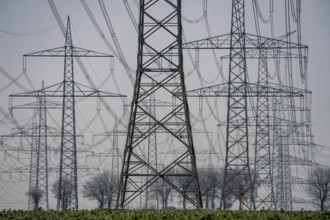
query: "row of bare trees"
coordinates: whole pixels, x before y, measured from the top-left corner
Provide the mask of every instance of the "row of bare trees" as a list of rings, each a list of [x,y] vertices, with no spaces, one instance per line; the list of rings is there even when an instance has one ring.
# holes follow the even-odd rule
[[[97,202],[99,208],[114,208],[115,198],[119,181],[119,177],[110,173],[109,171],[104,171],[93,176],[84,183],[82,190],[83,197]],[[329,195],[330,197],[330,168],[326,167],[318,167],[311,170],[305,184],[305,189],[310,197],[314,207],[321,211],[329,210],[330,206]],[[199,169],[200,188],[205,208],[216,209],[216,201],[219,201],[221,196],[223,185],[223,170],[219,169],[209,168],[207,169]],[[150,195],[150,199],[159,199],[163,208],[167,208],[172,191],[173,188],[160,178],[157,183],[152,186],[149,191]],[[226,201],[225,208],[231,208],[231,198],[236,197],[242,191],[241,187],[245,180],[241,179],[235,179],[230,186],[227,186],[225,191],[229,193],[225,195]],[[38,205],[42,197],[46,194],[38,188],[31,188],[26,194],[32,200],[34,209],[38,209]],[[189,191],[190,183],[189,178],[173,176],[166,177],[170,182],[176,182],[183,191]],[[62,209],[67,209],[71,197],[72,189],[64,184],[61,204],[63,205]],[[55,181],[51,190],[56,199],[58,196],[58,181]],[[183,208],[186,208],[186,202],[183,198]]]
[[[199,176],[201,192],[204,201],[203,201],[205,205],[205,208],[212,208],[212,209],[216,208],[215,201],[220,198],[222,186],[223,184],[222,179],[223,181],[223,172],[219,172],[221,171],[214,169],[211,168],[207,169],[199,170]],[[211,207],[210,205],[211,202]]]
[[[104,208],[106,204],[108,208],[115,207],[112,205],[114,198],[116,192],[119,179],[117,176],[113,176],[107,171],[103,171],[105,172],[96,175],[90,178],[83,186],[82,193],[85,198],[96,201],[99,208]],[[215,201],[220,198],[222,180],[222,176],[221,172],[215,169],[200,169],[199,172],[200,184],[202,195],[206,205],[206,208],[215,208]],[[164,180],[160,179],[150,187],[148,200],[154,200],[158,199],[162,208],[168,208],[169,200],[173,193],[173,188],[167,183]],[[190,191],[191,183],[191,178],[174,176],[170,175],[166,177],[167,181],[174,183],[180,187],[184,191]],[[183,198],[183,207],[186,208],[186,202]]]
[[[113,208],[117,191],[117,187],[119,182],[119,177],[110,173],[109,171],[104,171],[93,176],[83,184],[82,191],[81,191],[84,198],[97,202],[99,208]],[[223,171],[222,173],[219,169],[210,168],[206,169],[200,169],[199,172],[200,186],[201,192],[204,202],[206,208],[216,208],[216,201],[219,201],[222,189]],[[169,199],[173,192],[171,186],[160,178],[155,184],[153,184],[149,190],[149,200],[159,200],[162,208],[168,208]],[[179,177],[174,175],[170,175],[165,178],[171,182],[179,186],[183,192],[188,191],[186,192],[192,191],[191,186],[191,178],[187,177]],[[63,181],[62,189],[61,202],[63,210],[68,209],[73,190],[69,184],[64,184],[69,181]],[[37,207],[40,200],[44,193],[37,189],[31,189],[27,194],[31,197],[35,204],[34,206]],[[239,188],[242,180],[236,179],[233,184],[229,187],[227,191],[236,192],[235,188]],[[51,190],[55,198],[58,198],[59,183],[57,179],[54,183]],[[186,208],[186,201],[184,196],[183,202],[183,208]],[[229,201],[231,196],[232,197],[236,195],[226,195]],[[228,201],[227,208],[231,205]]]

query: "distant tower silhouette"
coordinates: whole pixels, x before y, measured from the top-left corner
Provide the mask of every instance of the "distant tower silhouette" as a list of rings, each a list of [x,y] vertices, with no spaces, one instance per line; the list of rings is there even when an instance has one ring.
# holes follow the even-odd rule
[[[38,102],[39,107],[38,112],[38,125],[36,131],[37,132],[36,137],[32,137],[32,146],[37,138],[37,149],[33,153],[31,149],[31,157],[30,180],[30,190],[34,185],[36,189],[40,189],[44,194],[41,198],[39,202],[39,207],[34,207],[37,208],[41,207],[48,211],[48,207],[49,209],[48,202],[48,159],[47,130],[47,111],[46,106],[47,106],[44,89],[44,82],[42,82],[42,87],[40,96]],[[36,158],[36,166],[33,166],[32,158]],[[29,207],[31,206],[31,202],[29,199]],[[36,156],[32,156],[35,152]]]

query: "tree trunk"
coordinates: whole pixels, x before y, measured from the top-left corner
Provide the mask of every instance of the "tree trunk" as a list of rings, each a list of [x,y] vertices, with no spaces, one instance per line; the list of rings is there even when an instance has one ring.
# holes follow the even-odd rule
[[[206,200],[205,203],[206,208],[209,208],[208,201],[209,203],[209,197],[208,193],[206,193],[205,200]]]
[[[112,208],[111,207],[112,199],[112,194],[109,198],[108,196],[108,209]]]
[[[183,209],[186,209],[186,191],[184,191],[183,204]]]
[[[165,207],[163,208],[167,208],[167,204],[168,200],[167,198],[165,199],[164,200],[164,205]]]
[[[321,201],[320,208],[321,211],[324,211],[324,201],[326,201],[322,199]]]
[[[222,200],[222,196],[221,195],[220,200],[219,209],[222,210],[224,210],[224,205]]]
[[[104,201],[100,200],[99,203],[99,209],[103,209],[104,205]]]
[[[215,198],[214,193],[211,199],[212,205],[212,209],[215,209]]]

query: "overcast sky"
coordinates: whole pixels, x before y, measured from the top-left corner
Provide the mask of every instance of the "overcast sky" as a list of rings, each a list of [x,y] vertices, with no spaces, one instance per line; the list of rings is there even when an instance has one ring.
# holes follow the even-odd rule
[[[14,78],[19,76],[22,72],[22,55],[28,53],[64,45],[64,39],[48,2],[44,0],[0,0],[0,65]],[[312,127],[315,138],[315,143],[326,146],[324,148],[318,147],[317,162],[329,166],[330,148],[329,140],[330,130],[330,85],[330,75],[329,71],[330,59],[329,53],[330,49],[330,27],[330,0],[302,0],[302,42],[309,47],[308,80],[308,87],[312,92],[313,96],[312,111]],[[62,21],[66,23],[66,16],[70,15],[72,24],[73,40],[76,46],[113,54],[105,44],[88,17],[80,0],[54,0]],[[136,67],[137,35],[122,0],[104,0],[117,38],[124,55],[133,71]],[[100,60],[88,59],[85,63],[92,78],[101,89],[127,95],[130,103],[132,93],[132,89],[128,82],[127,74],[119,60],[115,58],[115,73],[120,89],[116,89],[116,85],[113,80],[108,78],[109,70],[109,60]],[[39,89],[41,85],[41,80],[45,80],[46,87],[63,80],[63,60],[47,58],[29,58],[27,72],[35,89]],[[183,14],[185,18],[183,24],[187,41],[208,37],[203,16],[202,0],[183,0]],[[0,208],[5,207],[26,208],[26,199],[23,195],[26,188],[28,175],[23,173],[23,184],[19,177],[8,178],[8,173],[1,173],[3,183],[0,183]],[[208,17],[213,36],[230,32],[230,0],[208,0]],[[13,85],[3,89],[10,81],[0,74],[0,99],[1,107],[8,110],[8,95],[23,91]],[[114,46],[113,40],[108,30],[97,1],[86,0],[92,12],[109,42]],[[202,71],[205,79],[211,81],[208,86],[221,81],[217,74],[211,73],[216,71],[212,56],[209,54],[200,59],[205,63],[200,65],[209,66]],[[91,138],[91,134],[104,131],[97,124],[89,128],[83,129],[94,113],[87,115],[82,112],[80,118],[82,122],[78,126],[87,133],[87,143]],[[8,166],[28,166],[28,161],[8,161],[4,152],[0,150],[0,170],[8,170]],[[278,26],[277,36],[283,35],[280,22],[283,11],[280,4],[275,6],[276,29]],[[202,87],[194,71],[187,79],[187,90]],[[255,33],[252,10],[247,11],[247,32]],[[31,113],[25,113],[21,110],[14,114],[23,125],[31,117]],[[266,20],[269,15],[269,0],[261,0],[260,3],[262,12]],[[0,134],[6,134],[11,132],[11,126],[1,117]],[[121,101],[112,101],[116,114],[121,115],[123,111]],[[75,72],[77,81],[87,84],[86,80],[80,70],[76,67]],[[185,53],[185,73],[190,73],[192,67],[187,53]],[[128,0],[136,19],[138,15],[135,0]],[[18,81],[29,89],[32,89],[25,77],[21,76]],[[191,101],[190,108],[194,113],[198,112],[198,103]],[[203,145],[203,138],[196,137],[196,145]],[[109,131],[112,126],[112,119],[108,119]],[[265,35],[270,36],[269,29],[264,28]],[[90,207],[88,202],[81,204],[85,208]],[[246,1],[247,8],[251,9],[250,1]],[[95,104],[95,100],[87,103],[87,108],[90,103]],[[97,166],[97,162],[91,162],[92,166]],[[19,193],[12,193],[18,188]],[[208,58],[212,63],[205,62]],[[81,111],[85,110],[82,103]],[[27,159],[29,154],[24,154]],[[275,0],[275,4],[281,1]],[[224,73],[227,78],[228,73]]]

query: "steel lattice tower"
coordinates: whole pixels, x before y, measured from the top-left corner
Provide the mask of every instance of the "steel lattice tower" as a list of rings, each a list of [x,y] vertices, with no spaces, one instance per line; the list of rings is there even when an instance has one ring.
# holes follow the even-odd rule
[[[254,195],[255,209],[263,206],[270,209],[274,203],[273,179],[271,173],[271,153],[270,138],[269,101],[269,94],[268,90],[269,86],[268,81],[268,73],[267,54],[267,50],[263,49],[261,44],[259,52],[258,73],[258,77],[257,86],[258,84],[256,115],[256,125],[255,148],[255,172],[253,188]],[[256,193],[259,188],[262,192]],[[260,37],[258,37],[259,44],[261,42]]]
[[[249,161],[249,152],[247,116],[247,78],[246,65],[245,42],[245,15],[244,0],[232,0],[232,12],[230,44],[230,56],[228,88],[228,98],[227,121],[226,152],[224,182],[224,186],[222,193],[222,201],[223,207],[226,207],[226,195],[229,193],[226,186],[230,186],[232,181],[237,177],[243,180],[242,192],[246,193],[250,192],[252,195],[252,190],[250,186],[251,180]],[[236,192],[234,197],[239,197],[240,192]],[[240,119],[240,123],[235,123]]]
[[[119,176],[119,156],[118,141],[119,137],[118,136],[118,120],[116,117],[115,119],[113,131],[112,148],[112,160],[111,175],[116,177],[117,179]]]
[[[148,151],[147,158],[147,163],[151,165],[152,167],[156,167],[157,169],[157,136],[156,132],[154,132],[148,136],[148,143],[147,147],[148,147],[147,153]],[[155,206],[158,210],[158,194],[155,195],[155,204],[151,204],[154,202],[149,198],[149,189],[146,189],[145,198],[145,208],[152,208]],[[149,103],[149,112],[152,117],[156,118],[156,105],[155,94],[151,94],[150,96]],[[146,181],[149,182],[150,178],[149,174],[151,170],[147,169],[147,176]],[[152,126],[152,120],[150,117],[149,122],[150,120],[150,126]],[[158,185],[158,182],[154,183]]]
[[[286,210],[292,210],[292,198],[291,183],[290,179],[291,175],[290,164],[290,158],[288,140],[292,132],[292,125],[287,127],[285,129],[282,121],[283,117],[281,113],[284,100],[284,98],[275,98],[274,101],[273,111],[274,116],[273,145],[273,171],[272,171],[274,179],[275,195],[274,202],[276,211],[281,209]]]
[[[62,127],[60,155],[59,187],[58,192],[57,209],[65,209],[61,200],[64,186],[69,188],[68,191],[72,193],[69,199],[69,207],[73,207],[78,210],[78,196],[77,173],[77,152],[75,116],[75,108],[74,85],[73,53],[72,48],[72,39],[70,23],[69,18],[68,19],[66,33],[65,37],[64,56],[64,70],[63,93]]]
[[[45,93],[44,88],[44,83],[42,80],[42,88],[36,97],[38,101],[31,103],[25,104],[13,107],[12,105],[12,101],[10,98],[10,110],[17,109],[34,109],[34,117],[31,129],[24,130],[20,130],[22,131],[8,135],[3,135],[3,137],[7,136],[8,137],[31,137],[31,146],[29,178],[29,191],[35,192],[39,191],[42,195],[39,200],[38,204],[35,204],[31,196],[29,196],[28,201],[28,209],[36,209],[40,207],[44,209],[48,211],[48,152],[47,137],[52,136],[57,138],[58,134],[48,134],[47,130],[49,129],[47,126],[47,109],[57,109],[61,107],[58,103],[46,101]],[[10,95],[10,97],[15,97],[15,95]]]
[[[18,137],[21,139],[21,143],[23,142],[22,137],[31,138],[30,145],[30,167],[25,169],[29,174],[28,199],[28,209],[33,210],[37,209],[41,207],[46,210],[48,209],[48,179],[47,156],[47,145],[43,145],[44,142],[40,141],[39,135],[43,132],[38,132],[45,127],[41,124],[46,121],[40,121],[40,105],[39,100],[35,103],[27,105],[33,106],[34,112],[31,127],[27,129],[23,129],[22,127],[18,127],[19,131],[14,133],[0,136],[1,138],[8,137]],[[47,139],[47,135],[43,137]],[[34,198],[37,200],[35,202]],[[32,196],[29,194],[32,193]]]
[[[38,204],[35,204],[32,198],[29,195],[28,202],[28,209],[36,209],[40,207],[47,211],[48,207],[48,152],[47,137],[59,137],[59,132],[54,131],[54,130],[50,133],[48,132],[49,128],[47,125],[47,109],[61,109],[62,105],[57,103],[46,100],[44,88],[44,84],[42,81],[42,89],[37,91],[37,93],[34,97],[38,98],[36,102],[16,106],[12,106],[12,98],[17,96],[15,95],[10,95],[10,110],[13,115],[13,109],[33,109],[34,111],[33,122],[31,128],[25,129],[19,129],[19,132],[6,135],[2,135],[2,137],[27,137],[31,138],[31,147],[29,177],[29,192],[36,192],[38,191],[42,193],[42,196],[38,202]]]
[[[307,62],[308,47],[300,44],[294,43],[287,39],[285,40],[286,35],[278,38],[269,38],[258,35],[249,34],[245,32],[245,12],[243,0],[232,0],[232,9],[231,33],[185,43],[183,49],[194,49],[198,51],[200,49],[222,49],[229,50],[230,54],[221,58],[229,59],[229,80],[225,83],[188,91],[187,96],[192,97],[224,97],[228,98],[228,109],[226,123],[227,132],[226,141],[225,187],[222,196],[222,205],[226,209],[225,198],[227,194],[236,195],[235,200],[239,198],[239,192],[232,189],[228,179],[238,178],[243,181],[242,191],[252,197],[250,205],[244,204],[250,209],[256,209],[264,205],[271,208],[274,203],[274,191],[272,181],[272,177],[270,153],[270,139],[269,128],[271,123],[269,119],[269,101],[271,97],[277,98],[302,97],[309,94],[309,91],[279,84],[269,83],[267,76],[268,72],[267,67],[267,59],[275,59],[277,63],[281,59],[296,59]],[[252,181],[249,168],[249,158],[248,126],[256,126],[255,147],[254,155],[256,172]],[[258,68],[258,83],[251,83],[247,81],[246,64],[246,59],[259,59]],[[247,97],[253,97],[257,98],[257,120],[247,117]],[[300,61],[300,67],[303,72],[304,67]],[[299,53],[292,53],[294,51]]]
[[[118,120],[116,116],[115,118],[113,130],[112,142],[112,146],[111,151],[112,149],[111,167],[111,176],[112,180],[116,179],[116,181],[119,177],[119,152],[118,145],[119,137],[118,124]],[[114,198],[112,203],[115,207],[116,202],[115,200],[116,198],[114,194]],[[118,185],[118,182],[117,183]]]
[[[38,131],[37,138],[37,154],[36,158],[37,168],[36,170],[30,170],[30,177],[34,175],[31,172],[36,172],[36,178],[35,182],[29,182],[32,183],[30,187],[34,185],[36,189],[40,189],[44,194],[44,195],[39,202],[39,207],[44,207],[48,211],[48,158],[47,154],[48,150],[47,143],[47,115],[46,117],[47,111],[46,106],[47,106],[44,89],[44,83],[42,82],[42,91],[39,98],[38,102],[39,106],[38,113],[39,118],[38,122],[37,133]],[[30,207],[30,202],[29,205]]]
[[[176,192],[196,207],[202,207],[202,203],[196,166],[196,162],[187,100],[183,69],[182,48],[181,5],[181,0],[171,1],[165,1],[151,0],[147,1],[141,0],[140,1],[138,61],[136,79],[133,96],[123,163],[118,194],[117,207],[123,208],[150,187],[155,185],[156,181],[161,180],[172,187]],[[164,167],[160,168],[148,162],[140,155],[139,150],[142,144],[147,144],[149,137],[157,132],[159,129],[173,137],[174,141],[173,146],[167,146],[173,148],[183,150],[182,154],[178,153],[173,160],[167,161]],[[155,116],[148,110],[148,106],[144,104],[153,94],[164,101],[171,101],[173,98],[176,105],[173,108],[163,109],[161,114],[156,110],[157,114]],[[187,191],[181,188],[172,180],[174,176],[184,176],[190,179],[191,190]],[[140,181],[140,178],[147,175],[149,177],[147,182]],[[146,51],[150,49],[151,53]],[[161,64],[160,68],[157,64]]]
[[[62,122],[61,135],[60,158],[59,183],[58,189],[57,208],[62,210],[70,208],[78,209],[78,196],[77,173],[77,143],[75,108],[75,97],[126,97],[123,95],[105,92],[104,92],[85,86],[74,81],[74,68],[73,64],[74,58],[85,57],[113,57],[113,56],[106,54],[80,48],[73,46],[70,23],[70,20],[68,16],[65,38],[65,46],[37,52],[24,55],[25,57],[29,56],[34,57],[64,57],[64,78],[63,82],[50,86],[44,89],[45,95],[47,97],[53,97],[62,98]],[[40,91],[35,91],[16,95],[16,97],[37,97]],[[64,202],[63,198],[67,198]]]
[[[38,186],[37,183],[38,183],[37,178],[38,180],[38,170],[39,170],[37,161],[39,160],[38,157],[38,135],[37,137],[38,132],[37,121],[38,110],[36,108],[34,111],[34,116],[32,124],[31,136],[31,146],[30,163],[30,167],[29,186],[29,190],[32,190],[33,188]],[[28,210],[32,210],[36,208],[32,198],[29,195],[28,200]]]

